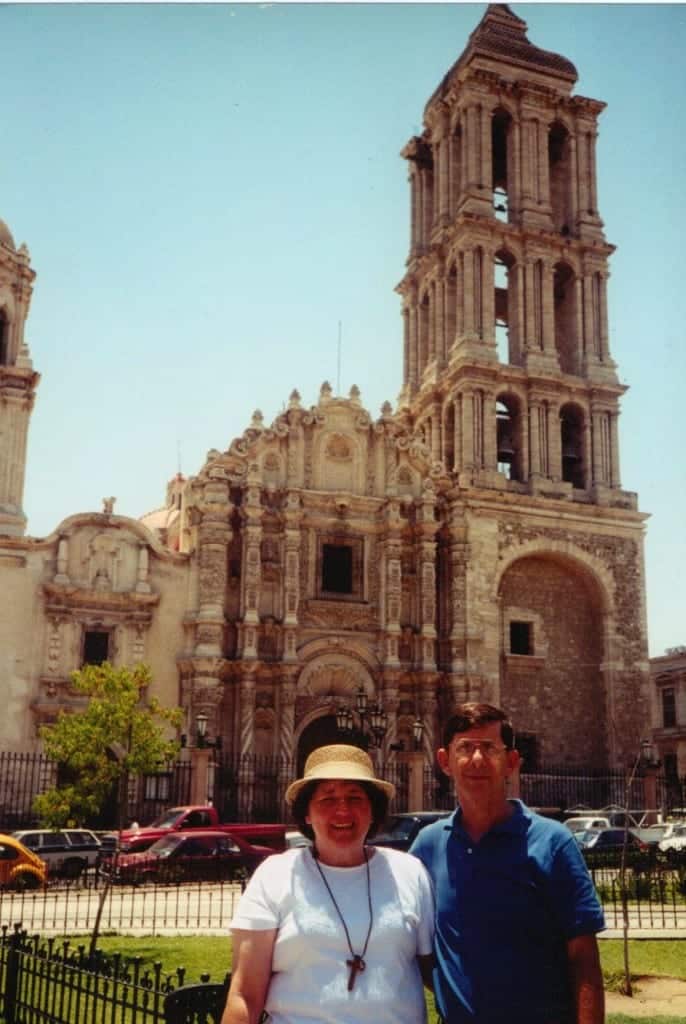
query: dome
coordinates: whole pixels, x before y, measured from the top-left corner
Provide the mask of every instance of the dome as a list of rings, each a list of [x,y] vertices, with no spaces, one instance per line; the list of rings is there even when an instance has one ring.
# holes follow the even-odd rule
[[[2,243],[14,250],[15,246],[14,240],[10,231],[4,221],[0,219],[0,243]]]

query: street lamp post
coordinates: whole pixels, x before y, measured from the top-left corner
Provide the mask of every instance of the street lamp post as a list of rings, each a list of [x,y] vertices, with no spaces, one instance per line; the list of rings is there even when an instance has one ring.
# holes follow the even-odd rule
[[[351,708],[341,704],[336,711],[336,726],[340,733],[357,742],[365,749],[377,749],[381,747],[388,728],[388,715],[381,704],[377,701],[370,705],[368,696],[363,686],[360,686],[355,695],[355,708],[360,725],[360,729],[356,728],[355,717]],[[415,748],[420,750],[424,724],[418,716],[413,723],[413,737]],[[403,741],[391,745],[390,749],[394,751],[404,751]]]
[[[212,787],[210,764],[212,751],[221,749],[222,742],[220,735],[211,741],[207,736],[208,715],[202,712],[196,713],[195,745],[190,749],[192,770],[191,789],[191,802],[195,804],[206,804],[210,798]]]

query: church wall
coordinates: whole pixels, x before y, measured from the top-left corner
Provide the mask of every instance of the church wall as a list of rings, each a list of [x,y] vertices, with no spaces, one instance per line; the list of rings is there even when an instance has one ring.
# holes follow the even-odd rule
[[[0,619],[0,698],[4,711],[0,718],[0,750],[12,750],[23,751],[32,749],[35,743],[35,727],[28,708],[36,689],[38,666],[44,642],[45,626],[41,612],[38,586],[42,570],[43,560],[37,552],[31,552],[27,546],[9,549],[0,544],[0,589],[3,595],[3,610]]]
[[[172,565],[153,559],[151,570],[151,586],[154,592],[160,594],[160,602],[153,616],[145,641],[145,651],[143,659],[151,668],[152,678],[149,694],[156,697],[166,706],[178,706],[180,702],[180,689],[178,660],[186,648],[187,641],[184,636],[184,619],[189,608],[190,567],[188,562]]]

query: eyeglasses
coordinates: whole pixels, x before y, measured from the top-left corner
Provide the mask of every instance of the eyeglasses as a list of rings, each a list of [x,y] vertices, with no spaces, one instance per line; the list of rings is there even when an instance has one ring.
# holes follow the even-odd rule
[[[506,750],[506,747],[490,740],[458,740],[454,746],[454,751],[458,758],[466,760],[470,760],[478,750],[484,758],[491,760],[496,759],[500,753]]]

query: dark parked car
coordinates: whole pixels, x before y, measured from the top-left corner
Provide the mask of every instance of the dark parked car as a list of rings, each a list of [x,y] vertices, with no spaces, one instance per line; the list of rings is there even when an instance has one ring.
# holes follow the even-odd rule
[[[649,846],[641,840],[630,830],[626,833],[624,828],[587,829],[573,834],[583,853],[585,860],[589,867],[620,867],[622,858],[622,852],[626,837],[626,866],[634,868],[648,867],[652,860]]]
[[[421,829],[437,820],[451,815],[453,811],[423,811],[403,814],[397,814],[390,816],[385,830],[370,840],[371,845],[375,845],[407,851]]]
[[[114,880],[120,882],[151,882],[166,883],[197,880],[230,880],[249,876],[258,864],[275,851],[268,847],[254,845],[241,838],[224,831],[206,830],[194,830],[186,832],[175,832],[159,839],[145,851],[128,854],[120,854],[115,864],[112,859],[103,863],[103,873],[114,871]]]

